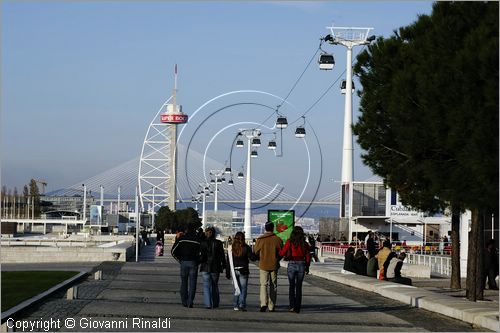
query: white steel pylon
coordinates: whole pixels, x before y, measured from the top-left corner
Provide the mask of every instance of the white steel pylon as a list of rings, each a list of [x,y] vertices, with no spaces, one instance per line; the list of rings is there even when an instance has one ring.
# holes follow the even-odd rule
[[[176,196],[176,175],[177,171],[176,166],[177,158],[176,154],[177,142],[177,125],[184,124],[188,121],[188,116],[182,112],[182,107],[176,103],[177,83],[177,63],[174,72],[174,85],[173,94],[162,106],[150,124],[144,141],[140,159],[139,174],[139,190],[141,207],[146,208],[145,204],[150,204],[153,213],[157,207],[168,206],[171,210],[175,211]],[[165,109],[164,113],[160,114],[163,109]],[[172,104],[167,103],[172,100]]]
[[[167,103],[173,98],[171,96],[163,105],[152,120],[149,126],[143,143],[139,166],[139,185],[140,201],[141,207],[146,208],[150,205],[154,211],[163,206],[168,206],[173,210],[172,202],[175,201],[175,194],[170,189],[175,186],[174,181],[175,177],[173,176],[174,170],[172,160],[174,146],[172,144],[172,135],[176,135],[176,125],[172,124],[165,124],[160,121],[160,113],[167,107]]]

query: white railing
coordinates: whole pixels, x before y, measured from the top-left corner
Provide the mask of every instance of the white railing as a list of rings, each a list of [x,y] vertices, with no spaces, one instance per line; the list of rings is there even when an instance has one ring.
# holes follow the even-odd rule
[[[445,256],[422,255],[420,254],[407,254],[407,262],[411,264],[422,265],[429,266],[431,269],[431,273],[438,274],[445,276],[451,276],[451,257]]]
[[[406,262],[410,264],[421,265],[427,266],[431,268],[431,273],[438,274],[444,276],[451,276],[451,257],[449,256],[430,255],[418,254],[406,252],[407,255]],[[339,247],[338,245],[328,244],[322,244],[319,248],[319,255],[320,257],[332,255],[344,255],[347,250],[347,246]],[[395,251],[399,252],[396,248]],[[366,250],[364,249],[364,250],[366,254]]]

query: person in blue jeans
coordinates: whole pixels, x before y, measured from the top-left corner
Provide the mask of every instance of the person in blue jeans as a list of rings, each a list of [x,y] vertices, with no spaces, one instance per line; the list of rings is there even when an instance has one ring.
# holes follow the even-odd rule
[[[280,251],[279,255],[282,257],[288,258],[288,263],[287,272],[289,283],[289,312],[300,313],[302,301],[302,285],[305,274],[309,274],[309,266],[311,261],[311,257],[309,245],[306,242],[303,229],[299,226],[295,226],[292,231],[290,237]]]
[[[185,234],[176,239],[171,251],[172,256],[180,263],[180,274],[181,280],[180,293],[182,305],[192,309],[196,292],[196,288],[198,272],[198,267],[200,259],[200,242],[195,232],[196,228],[195,224],[189,224]]]
[[[229,279],[233,278],[233,309],[236,311],[246,311],[246,305],[247,289],[249,274],[249,260],[255,261],[256,257],[252,251],[251,247],[246,244],[243,232],[237,232],[232,241],[231,250],[228,250],[227,260],[226,278]]]
[[[220,297],[218,285],[219,275],[226,268],[226,264],[223,243],[215,238],[215,228],[211,227],[207,227],[205,230],[206,239],[201,242],[200,250],[201,254],[201,259],[200,272],[202,272],[204,293],[204,300],[205,308],[210,309],[219,307]]]

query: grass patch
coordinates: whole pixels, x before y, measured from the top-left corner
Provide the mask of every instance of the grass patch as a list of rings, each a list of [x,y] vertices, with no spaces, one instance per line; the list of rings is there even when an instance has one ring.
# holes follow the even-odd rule
[[[4,311],[30,298],[35,296],[72,277],[79,273],[74,271],[9,271],[7,272],[1,272],[1,311]]]

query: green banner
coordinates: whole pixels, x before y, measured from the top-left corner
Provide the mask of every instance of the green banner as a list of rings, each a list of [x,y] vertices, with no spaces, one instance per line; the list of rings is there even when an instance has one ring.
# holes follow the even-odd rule
[[[275,225],[274,230],[275,234],[282,239],[283,243],[289,238],[294,226],[295,216],[295,210],[268,210],[268,221],[271,222]]]

